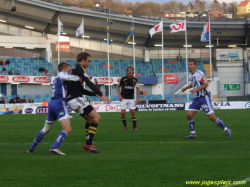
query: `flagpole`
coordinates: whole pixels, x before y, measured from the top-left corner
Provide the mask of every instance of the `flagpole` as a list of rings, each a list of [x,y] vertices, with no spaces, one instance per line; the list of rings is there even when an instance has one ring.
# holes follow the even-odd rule
[[[59,16],[58,19],[58,35],[57,33],[58,37],[58,65],[60,62],[60,39],[59,41],[60,33],[60,29]]]
[[[108,65],[108,93],[109,93],[108,97],[110,100],[110,68],[109,65],[110,61],[109,57],[110,59],[109,52],[109,37],[106,37],[107,41],[107,51]],[[109,21],[109,18],[107,18],[107,25]],[[110,39],[111,41],[111,38]]]
[[[135,60],[135,47],[134,34],[133,35],[133,61],[134,71],[134,75],[136,73],[136,69]],[[133,26],[134,19],[132,19],[132,24]]]
[[[185,16],[185,43],[186,47],[185,45],[186,49],[186,75],[187,85],[189,83],[188,74],[188,59],[187,44],[187,21]],[[189,95],[187,91],[187,102],[189,102]]]
[[[83,53],[84,51],[84,18],[82,18],[83,30],[82,39],[83,37]]]
[[[164,51],[164,41],[163,36],[164,38],[163,29],[164,31],[163,27],[164,29],[163,24],[164,26],[163,21],[163,17],[162,20],[162,100],[164,100],[164,53],[163,55]]]
[[[210,16],[209,18],[209,42],[210,56],[210,73],[211,87],[211,97],[213,100],[213,89],[212,74],[212,50],[211,46],[212,48],[211,43],[211,35],[210,20]]]

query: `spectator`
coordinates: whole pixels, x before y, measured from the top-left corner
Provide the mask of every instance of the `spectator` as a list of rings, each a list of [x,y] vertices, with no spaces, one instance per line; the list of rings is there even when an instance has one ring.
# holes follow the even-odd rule
[[[182,59],[181,55],[179,54],[176,59],[178,60],[176,61],[181,61]]]
[[[2,70],[4,73],[7,71],[5,67],[5,65]]]
[[[35,53],[33,56],[33,60],[37,60],[37,55]]]
[[[8,73],[8,75],[13,75],[13,73],[11,69],[10,69]]]
[[[7,59],[5,63],[7,65],[11,64],[10,63],[9,59]]]
[[[15,75],[19,75],[18,70],[15,70]]]
[[[9,103],[13,103],[11,104],[17,103],[15,98],[13,98],[9,100]]]
[[[3,65],[3,61],[1,59],[0,61],[0,65]]]
[[[31,96],[28,101],[30,102],[28,103],[34,103],[33,98]]]
[[[17,95],[15,99],[16,101],[16,103],[20,103],[21,101],[19,95]]]
[[[45,60],[45,59],[42,54],[40,54],[39,59],[40,60]]]
[[[23,98],[21,101],[21,103],[26,103],[26,97],[24,95]]]
[[[40,72],[44,72],[45,68],[41,66],[38,70]]]
[[[48,105],[47,101],[45,99],[42,104],[43,107],[47,107]]]

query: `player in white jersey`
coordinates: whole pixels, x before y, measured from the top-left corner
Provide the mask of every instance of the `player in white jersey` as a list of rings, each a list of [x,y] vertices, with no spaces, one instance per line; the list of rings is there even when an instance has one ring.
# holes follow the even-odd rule
[[[0,97],[5,104],[5,99],[1,93],[0,96]]]
[[[187,139],[191,139],[196,138],[195,125],[194,115],[201,109],[205,111],[209,119],[214,122],[221,128],[224,130],[228,138],[231,138],[232,134],[231,130],[225,126],[225,124],[219,118],[214,115],[213,107],[212,106],[210,92],[208,89],[209,83],[208,83],[204,74],[202,71],[196,69],[196,61],[192,58],[188,63],[188,68],[190,72],[189,77],[191,84],[181,89],[184,93],[187,89],[194,88],[189,92],[196,95],[196,97],[191,103],[189,107],[187,117],[191,133],[187,136],[183,138]]]
[[[59,155],[66,155],[57,148],[63,143],[63,142],[66,138],[71,132],[72,131],[70,119],[71,117],[68,113],[67,108],[65,103],[66,91],[66,81],[78,81],[82,82],[82,79],[77,76],[73,75],[69,75],[68,72],[70,69],[70,64],[69,64],[65,62],[61,62],[58,66],[58,69],[59,73],[52,83],[52,96],[48,106],[48,114],[43,128],[36,136],[33,142],[33,143],[27,152],[29,153],[33,153],[35,149],[35,148],[44,137],[51,129],[54,122],[58,119],[58,120],[61,124],[63,129],[58,135],[54,143],[51,147],[50,152],[52,152]]]

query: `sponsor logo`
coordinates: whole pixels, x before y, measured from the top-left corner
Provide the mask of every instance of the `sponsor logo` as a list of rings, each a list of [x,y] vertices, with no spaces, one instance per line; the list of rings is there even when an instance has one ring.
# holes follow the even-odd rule
[[[250,109],[250,102],[247,102],[245,105],[245,107],[246,109]]]
[[[36,109],[36,113],[39,114],[48,113],[48,107],[39,107]]]
[[[113,82],[113,78],[112,77],[108,78],[109,77],[104,77],[102,78],[97,78],[99,79],[99,83],[102,84],[112,84]]]
[[[111,111],[120,111],[121,109],[120,110],[120,105],[113,106],[109,105],[106,105],[105,107],[105,111],[108,111],[106,112]]]
[[[35,77],[34,80],[34,82],[41,83],[49,83],[49,78],[47,77]]]
[[[34,110],[31,108],[26,108],[25,111],[25,113],[32,113]]]
[[[7,76],[0,76],[0,82],[8,82],[9,81],[9,77]]]
[[[165,74],[164,77],[164,84],[177,84],[178,82],[178,74]]]
[[[215,102],[211,104],[213,105],[212,106],[218,107],[219,106],[230,106],[232,105],[228,102],[224,102],[218,103],[220,102]]]
[[[11,79],[15,82],[28,83],[30,80],[31,79],[27,76],[16,76]]]

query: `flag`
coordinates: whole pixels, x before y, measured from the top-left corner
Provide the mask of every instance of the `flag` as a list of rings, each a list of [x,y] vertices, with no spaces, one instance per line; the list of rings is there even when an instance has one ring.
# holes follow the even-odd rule
[[[84,26],[83,19],[80,25],[76,30],[76,36],[74,37],[80,37],[83,33],[84,35]]]
[[[132,23],[132,24],[128,33],[128,34],[124,40],[126,45],[127,45],[130,39],[130,37],[134,35],[134,23]]]
[[[109,26],[109,22],[107,22],[107,37],[108,45],[112,44],[111,43],[111,36]]]
[[[163,30],[163,21],[161,21],[161,22],[149,30],[149,33],[151,37],[151,39],[153,35],[159,32],[162,32]]]
[[[64,28],[62,23],[59,19],[58,17],[58,31],[57,36],[58,36],[63,33]]]
[[[171,32],[169,33],[172,33],[182,31],[186,31],[186,21],[184,20],[185,21],[175,23],[170,25]]]
[[[209,33],[210,30],[209,21],[204,25],[204,29],[201,35],[201,42],[208,42],[210,38],[209,34],[210,32]]]

